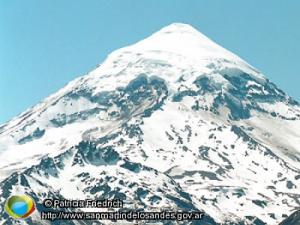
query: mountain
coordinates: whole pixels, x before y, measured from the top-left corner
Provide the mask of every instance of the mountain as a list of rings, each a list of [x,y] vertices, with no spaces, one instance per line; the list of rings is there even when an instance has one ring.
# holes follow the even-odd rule
[[[154,224],[190,224],[277,225],[300,206],[300,105],[257,70],[240,58],[215,43],[189,25],[176,23],[163,28],[149,37],[135,44],[115,51],[109,55],[105,61],[91,72],[72,81],[57,92],[0,127],[0,219],[0,224],[19,224],[7,216],[3,210],[4,201],[12,194],[27,193],[35,199],[38,211],[43,210],[42,202],[43,198],[82,199],[121,198],[127,207],[146,211],[167,209],[177,211],[203,211],[205,215],[202,221],[179,222],[161,221]],[[62,224],[61,222],[41,221],[37,211],[30,219],[24,220],[22,224]],[[89,221],[65,221],[64,224],[103,224]]]

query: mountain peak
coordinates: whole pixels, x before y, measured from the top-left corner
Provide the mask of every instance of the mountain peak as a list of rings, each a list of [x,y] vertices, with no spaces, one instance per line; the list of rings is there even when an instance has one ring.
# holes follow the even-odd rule
[[[157,32],[164,33],[184,33],[195,34],[199,34],[201,33],[192,26],[188,24],[180,23],[173,23],[169,25],[164,27],[159,31]]]
[[[237,56],[214,42],[190,25],[181,23],[173,23],[164,27],[146,38],[134,44],[117,50],[111,53],[101,65],[91,72],[87,78],[87,85],[93,88],[96,92],[106,90],[104,91],[112,90],[118,86],[123,85],[127,85],[129,79],[133,79],[140,74],[157,75],[169,82],[174,84],[182,75],[182,73],[189,74],[185,79],[196,79],[197,73],[206,74],[210,74],[222,71],[231,75],[238,76],[242,71],[248,74],[255,79],[264,82],[264,78],[261,73]],[[113,84],[110,80],[111,77],[118,77],[118,81]],[[166,69],[167,66],[172,66],[172,72]]]
[[[247,64],[237,56],[214,42],[190,25],[182,23],[172,23],[156,32],[145,39],[140,41],[135,44],[128,47],[123,48],[123,50],[141,53],[150,52],[160,52],[169,53],[182,56],[188,58],[193,58],[198,60],[221,59],[225,59],[232,62],[242,62],[243,64]]]

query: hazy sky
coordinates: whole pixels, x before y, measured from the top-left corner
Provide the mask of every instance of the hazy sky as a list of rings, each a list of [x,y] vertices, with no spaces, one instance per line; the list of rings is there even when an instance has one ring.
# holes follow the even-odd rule
[[[62,87],[70,80],[91,70],[105,58],[107,54],[113,50],[135,42],[146,37],[162,27],[174,22],[189,23],[214,41],[238,55],[260,70],[271,80],[295,99],[300,100],[300,76],[299,72],[300,64],[300,1],[296,0],[285,1],[277,0],[253,0],[249,1],[233,0],[228,1],[216,0],[93,0],[0,0],[0,123],[7,121]]]

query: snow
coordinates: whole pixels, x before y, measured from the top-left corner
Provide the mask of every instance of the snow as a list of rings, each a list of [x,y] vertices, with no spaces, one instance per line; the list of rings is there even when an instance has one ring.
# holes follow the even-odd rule
[[[219,110],[219,114],[206,110],[193,110],[192,106],[198,101],[201,107],[210,109],[217,95],[213,92],[197,96],[186,96],[179,102],[172,101],[173,95],[183,90],[199,91],[193,81],[201,76],[206,77],[213,81],[219,94],[225,95],[232,85],[223,75],[240,76],[243,72],[249,74],[253,79],[245,86],[251,88],[248,94],[255,94],[267,95],[266,90],[258,91],[267,81],[262,74],[237,56],[212,41],[189,25],[176,23],[164,28],[142,41],[111,53],[101,65],[86,75],[76,79],[43,101],[7,123],[0,130],[0,182],[16,171],[22,173],[25,169],[38,164],[44,156],[53,157],[61,154],[75,146],[82,140],[95,140],[120,131],[120,135],[104,143],[100,143],[98,147],[112,146],[122,157],[145,166],[152,168],[151,172],[143,171],[133,177],[141,183],[145,182],[154,194],[157,188],[166,185],[167,190],[174,190],[175,186],[165,174],[172,177],[176,183],[192,196],[193,202],[219,222],[242,219],[249,215],[256,216],[270,225],[277,224],[281,221],[283,212],[289,212],[300,205],[290,196],[296,196],[300,186],[300,181],[295,178],[299,173],[300,120],[296,115],[300,112],[299,105],[292,105],[287,102],[257,102],[258,106],[270,113],[275,112],[283,117],[274,117],[253,109],[250,118],[236,121],[228,119],[229,108],[225,105]],[[124,87],[141,74],[158,77],[164,80],[168,90],[168,95],[163,105],[149,117],[140,117],[144,110],[153,106],[156,100],[146,100],[134,108],[129,116],[111,118],[108,113],[120,110],[115,104],[92,116],[57,127],[52,124],[51,120],[62,114],[67,116],[88,110],[92,110],[102,106],[85,97],[69,98],[67,94],[76,91],[85,91],[95,96],[104,91],[113,91],[120,87]],[[131,180],[133,175],[121,167],[120,164],[100,167],[89,165],[82,167],[78,165],[72,166],[70,161],[60,173],[59,177],[39,177],[40,181],[52,187],[68,198],[75,196],[82,199],[88,196],[81,190],[96,184],[92,182],[87,186],[73,177],[83,172],[88,172],[93,178],[101,178],[100,172],[106,173],[113,177]],[[139,143],[138,136],[130,138],[122,128],[124,123],[136,125],[142,130],[142,143]],[[24,144],[17,143],[22,138],[32,134],[36,128],[45,129],[45,134]],[[32,177],[27,177],[38,192],[47,192],[47,188],[40,186]],[[246,137],[236,134],[232,129],[233,125],[239,128],[245,133]],[[258,199],[268,203],[262,208],[252,202]],[[133,197],[130,188],[121,187],[127,194]],[[287,180],[295,184],[294,188],[287,188]],[[110,182],[112,189],[120,186],[115,182]],[[246,193],[237,198],[238,190],[242,190]],[[161,204],[166,205],[169,201],[163,198]],[[271,218],[269,213],[275,213],[276,219]],[[159,176],[155,176],[153,171],[158,171]],[[121,138],[125,144],[119,144]],[[219,187],[219,191],[212,190]]]

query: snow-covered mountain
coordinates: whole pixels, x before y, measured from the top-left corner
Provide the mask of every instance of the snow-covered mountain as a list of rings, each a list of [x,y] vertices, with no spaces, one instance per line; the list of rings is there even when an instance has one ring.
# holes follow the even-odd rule
[[[36,200],[38,210],[42,210],[41,201],[47,197],[72,199],[99,198],[122,198],[128,206],[147,211],[161,209],[205,211],[205,217],[201,222],[195,221],[190,224],[259,224],[277,225],[300,206],[300,105],[258,71],[237,56],[218,45],[187,24],[171,24],[142,41],[111,53],[104,62],[91,72],[74,80],[57,92],[0,127],[0,224],[19,224],[4,213],[3,205],[7,197],[15,193],[27,193]],[[61,224],[41,221],[37,211],[30,219],[24,220],[22,224]],[[70,221],[64,224],[93,224],[87,221]]]

